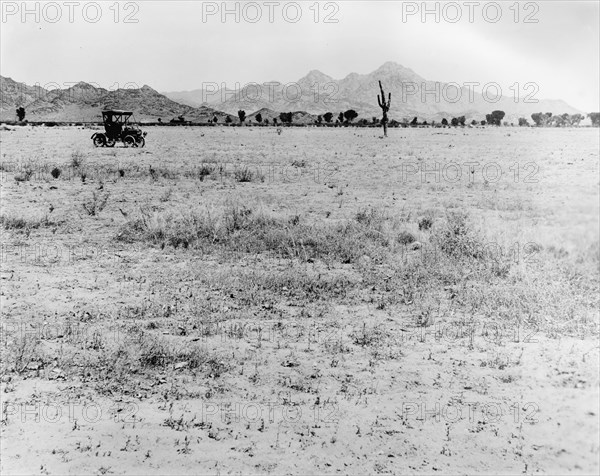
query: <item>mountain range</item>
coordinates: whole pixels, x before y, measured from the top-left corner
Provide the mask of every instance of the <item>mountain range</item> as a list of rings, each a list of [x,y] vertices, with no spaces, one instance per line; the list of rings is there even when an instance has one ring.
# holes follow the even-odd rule
[[[488,101],[483,95],[465,87],[458,89],[454,84],[426,80],[410,69],[393,62],[388,62],[369,74],[352,73],[339,81],[317,70],[312,71],[294,83],[285,84],[276,82],[245,85],[237,90],[223,89],[216,91],[212,88],[175,92],[163,92],[166,96],[178,102],[196,107],[201,105],[218,108],[230,114],[236,114],[239,109],[250,111],[265,108],[276,111],[305,111],[315,115],[330,111],[336,116],[341,111],[355,109],[360,117],[369,118],[382,115],[377,100],[379,89],[378,81],[382,81],[386,95],[392,93],[390,117],[399,120],[416,116],[420,119],[435,120],[463,115],[468,117],[485,119],[485,115],[496,109],[504,110],[508,117],[529,116],[534,112],[551,111],[555,114],[582,112],[560,100],[542,100],[532,94],[530,99],[538,102],[524,102],[530,89],[520,92],[521,96],[516,103],[511,91],[504,91],[504,95],[495,101],[496,87],[489,86],[486,90]]]
[[[216,116],[221,123],[229,114],[236,122],[238,109],[244,109],[251,120],[259,112],[270,119],[278,116],[280,112],[294,111],[294,122],[312,123],[318,114],[333,112],[336,117],[339,112],[354,109],[361,118],[381,117],[381,110],[376,102],[379,91],[378,81],[382,81],[386,94],[392,93],[390,119],[418,118],[437,121],[463,115],[469,119],[482,119],[494,109],[504,110],[509,121],[522,116],[529,118],[532,113],[549,111],[555,114],[582,112],[560,100],[534,99],[538,102],[524,102],[524,96],[517,103],[507,92],[495,102],[488,101],[483,95],[463,87],[459,89],[454,84],[426,80],[410,69],[389,61],[369,74],[352,73],[339,81],[317,70],[312,71],[294,83],[283,84],[275,81],[261,84],[252,83],[235,90],[210,88],[185,91],[160,93],[146,85],[138,89],[120,89],[111,91],[82,82],[66,89],[45,90],[38,86],[31,86],[0,76],[0,120],[14,120],[16,105],[24,105],[29,120],[79,121],[100,121],[100,110],[109,108],[133,110],[140,121],[156,121],[159,117],[166,122],[179,116],[195,122],[205,122]],[[488,95],[493,96],[495,89],[491,88]]]
[[[183,115],[187,121],[205,122],[216,116],[222,121],[228,115],[208,107],[193,107],[175,102],[146,85],[136,89],[119,89],[111,91],[82,82],[65,89],[46,90],[38,86],[31,86],[0,76],[0,120],[14,120],[16,106],[24,106],[26,110],[26,119],[32,120],[90,122],[102,120],[101,113],[102,109],[116,109],[131,110],[135,112],[137,120],[154,122],[161,117],[165,122]]]

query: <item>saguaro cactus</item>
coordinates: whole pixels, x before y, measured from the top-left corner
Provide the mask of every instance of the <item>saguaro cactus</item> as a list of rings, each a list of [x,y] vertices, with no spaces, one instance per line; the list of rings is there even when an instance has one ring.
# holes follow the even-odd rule
[[[385,95],[381,81],[379,81],[380,90],[381,92],[381,96],[378,95],[378,103],[380,108],[382,109],[383,115],[381,122],[383,127],[384,132],[384,136],[387,137],[387,127],[388,119],[387,112],[389,111],[391,102],[391,93],[389,93],[387,102],[386,104]]]

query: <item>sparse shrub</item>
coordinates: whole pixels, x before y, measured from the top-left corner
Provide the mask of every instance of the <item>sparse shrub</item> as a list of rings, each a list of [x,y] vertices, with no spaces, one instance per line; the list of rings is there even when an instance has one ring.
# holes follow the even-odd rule
[[[79,151],[73,151],[71,155],[71,166],[74,168],[80,168],[83,166],[84,162],[84,154]]]
[[[411,233],[407,231],[401,231],[397,237],[397,241],[401,244],[403,245],[407,245],[412,243],[416,241],[416,240],[415,236]]]
[[[463,212],[450,212],[447,216],[446,222],[434,237],[434,241],[437,241],[440,250],[447,255],[454,258],[483,258],[483,253],[482,242],[476,234],[469,222],[467,214]]]
[[[30,335],[18,333],[19,336],[10,344],[8,362],[3,363],[3,367],[10,364],[14,365],[14,371],[21,373],[26,370],[29,364],[38,363],[40,369],[43,365],[43,359],[40,353],[39,344],[39,339],[35,338]]]
[[[91,199],[86,200],[82,205],[85,211],[91,216],[97,216],[106,206],[110,195],[108,192],[100,193],[94,191],[92,195]]]
[[[425,230],[429,230],[433,224],[433,219],[430,217],[425,217],[421,219],[420,218],[418,225],[420,231]]]
[[[217,170],[217,164],[206,162],[202,162],[199,167],[195,168],[190,172],[186,172],[185,175],[187,177],[196,178],[202,181],[206,178],[205,177],[213,175]]]
[[[234,173],[234,177],[237,182],[248,182],[259,181],[264,182],[264,175],[259,171],[254,172],[249,167],[237,168]]]
[[[169,201],[172,195],[173,191],[173,187],[169,187],[159,198],[160,201],[164,203]]]
[[[0,218],[0,224],[7,230],[29,233],[34,229],[45,227],[55,226],[59,223],[50,220],[47,215],[40,219],[7,216],[3,215]]]
[[[61,170],[58,168],[56,167],[52,169],[51,174],[54,179],[58,179],[59,178],[61,174]]]
[[[360,330],[353,330],[350,336],[354,344],[364,347],[376,344],[380,342],[383,338],[383,333],[381,329],[377,327],[372,328],[368,328],[364,322]]]
[[[15,175],[14,177],[15,181],[20,182],[30,181],[31,178],[34,172],[32,168],[26,166],[22,172]]]
[[[359,210],[355,216],[355,220],[359,223],[366,226],[370,226],[376,221],[380,218],[378,214],[377,210],[369,207],[369,208]]]

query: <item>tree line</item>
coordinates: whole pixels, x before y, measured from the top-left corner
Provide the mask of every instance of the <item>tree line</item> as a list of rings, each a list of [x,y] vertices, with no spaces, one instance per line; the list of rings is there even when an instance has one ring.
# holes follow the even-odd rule
[[[506,112],[499,110],[495,110],[485,116],[485,120],[472,120],[469,124],[473,126],[514,126],[527,127],[531,126],[542,127],[562,127],[579,126],[586,116],[579,114],[568,114],[554,115],[550,112],[542,113],[535,113],[531,115],[532,124],[525,117],[520,117],[517,124],[510,123],[503,121]],[[358,116],[357,111],[350,109],[336,114],[329,112],[318,115],[313,124],[318,125],[356,125],[365,127],[370,126],[377,126],[382,124],[382,120],[373,116],[370,121],[365,118],[353,123]],[[389,121],[389,127],[428,126],[441,127],[463,127],[468,124],[464,115],[457,117],[453,117],[449,120],[444,117],[439,123],[434,120],[430,122],[426,121],[419,122],[417,116],[410,120],[406,118],[401,121],[393,120]],[[254,118],[259,125],[291,125],[294,119],[293,112],[281,112],[278,117],[274,117],[271,122],[268,118],[263,118],[261,113],[256,114]],[[600,113],[594,112],[587,115],[594,127],[600,126]],[[239,125],[243,125],[247,118],[245,110],[238,110]],[[232,116],[226,115],[224,122],[229,125],[233,123]],[[180,116],[170,122],[187,122]],[[218,123],[219,119],[216,115],[208,123]]]

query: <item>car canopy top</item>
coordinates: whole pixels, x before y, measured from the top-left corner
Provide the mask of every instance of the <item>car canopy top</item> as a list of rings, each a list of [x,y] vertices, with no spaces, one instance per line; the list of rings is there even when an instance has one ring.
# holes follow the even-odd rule
[[[121,115],[131,115],[134,113],[130,111],[118,110],[106,110],[101,112],[104,114]]]
[[[106,120],[113,121],[113,117],[117,122],[122,122],[120,121],[126,122],[134,113],[130,111],[118,110],[104,110],[102,112],[103,118],[106,122]]]

